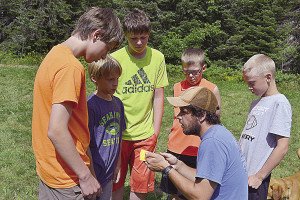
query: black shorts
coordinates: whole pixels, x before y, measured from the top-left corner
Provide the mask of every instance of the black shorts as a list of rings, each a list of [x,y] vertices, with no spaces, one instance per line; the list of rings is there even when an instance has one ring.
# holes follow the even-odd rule
[[[160,189],[164,192],[168,194],[171,194],[176,195],[182,199],[186,199],[177,189],[168,177],[166,177],[162,176],[160,185]],[[197,158],[197,156],[189,156],[185,155],[177,154],[168,150],[167,149],[167,153],[169,153],[173,155],[190,167],[195,168],[196,168]]]
[[[271,173],[268,177],[263,180],[261,185],[257,188],[259,189],[255,189],[251,187],[248,187],[248,200],[266,199],[267,199],[268,189],[270,181],[271,175]]]

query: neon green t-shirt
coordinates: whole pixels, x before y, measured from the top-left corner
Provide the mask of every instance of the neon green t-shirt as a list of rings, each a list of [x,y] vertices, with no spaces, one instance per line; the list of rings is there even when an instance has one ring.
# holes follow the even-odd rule
[[[136,59],[128,52],[128,48],[125,47],[111,54],[117,60],[118,60],[122,67],[122,74],[119,80],[118,88],[115,95],[120,98],[124,105],[126,122],[126,129],[123,134],[123,139],[132,141],[141,140],[148,138],[154,134],[153,119],[154,121],[153,108],[154,89],[167,86],[168,82],[166,69],[164,55],[159,51],[149,47],[147,47],[145,58],[140,59]]]

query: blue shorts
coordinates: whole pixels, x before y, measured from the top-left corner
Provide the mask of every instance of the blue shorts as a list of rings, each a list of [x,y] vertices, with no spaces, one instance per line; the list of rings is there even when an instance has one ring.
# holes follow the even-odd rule
[[[112,198],[112,193],[113,181],[111,180],[103,187],[102,188],[102,192],[100,196],[100,197],[97,198],[97,200],[111,200]]]
[[[271,173],[268,177],[263,180],[261,185],[257,188],[259,189],[255,189],[251,187],[248,187],[248,200],[254,200],[267,199],[268,189],[270,181],[271,175]]]

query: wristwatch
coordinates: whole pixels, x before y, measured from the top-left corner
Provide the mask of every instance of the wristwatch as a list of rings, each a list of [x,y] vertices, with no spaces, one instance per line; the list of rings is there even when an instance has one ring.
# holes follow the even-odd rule
[[[164,177],[168,177],[168,176],[170,172],[173,168],[170,164],[169,166],[168,166],[162,170],[162,174]]]

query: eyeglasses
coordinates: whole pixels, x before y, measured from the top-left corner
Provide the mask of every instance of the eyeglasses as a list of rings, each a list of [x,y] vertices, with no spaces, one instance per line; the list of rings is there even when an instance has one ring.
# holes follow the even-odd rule
[[[183,70],[183,73],[186,75],[190,75],[190,74],[194,76],[199,75],[200,74],[202,70],[200,69],[198,70]]]

